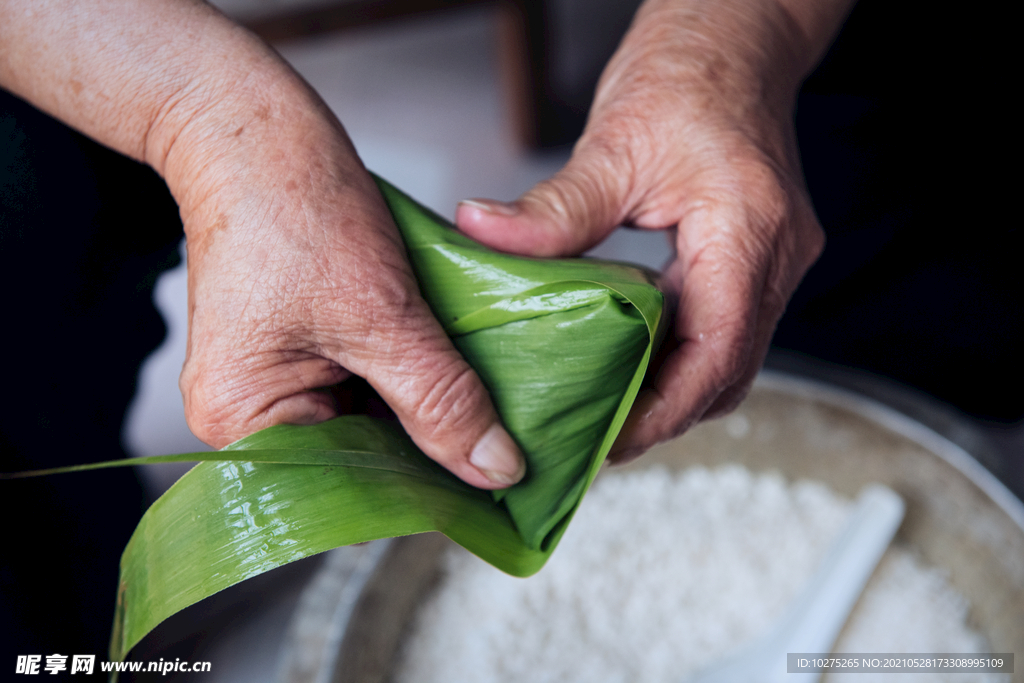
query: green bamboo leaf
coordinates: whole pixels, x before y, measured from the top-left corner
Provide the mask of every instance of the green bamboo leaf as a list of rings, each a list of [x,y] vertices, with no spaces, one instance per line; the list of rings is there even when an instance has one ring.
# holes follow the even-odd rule
[[[489,390],[503,421],[526,455],[529,470],[523,482],[495,494],[469,487],[422,454],[396,424],[350,415],[310,427],[279,426],[260,431],[218,452],[149,458],[149,463],[202,459],[145,513],[123,555],[110,657],[120,661],[140,639],[168,616],[228,586],[291,561],[346,544],[436,530],[513,576],[527,576],[539,570],[549,557],[604,460],[636,396],[662,324],[663,299],[650,272],[627,265],[593,260],[538,260],[497,253],[479,245],[379,178],[378,183],[403,237],[424,298]]]
[[[240,460],[201,462],[171,487],[143,516],[122,557],[117,609],[110,656],[120,660],[145,634],[173,613],[235,583],[286,563],[340,546],[379,538],[438,530],[467,545],[480,548],[485,559],[523,573],[535,572],[547,558],[536,552],[519,552],[522,544],[510,518],[482,491],[468,486],[425,457],[394,424],[359,416],[347,416],[311,427],[278,426],[262,431],[227,448],[235,458],[258,458],[269,452],[276,459],[293,446],[297,464]],[[322,464],[320,453],[339,452],[336,463]],[[311,465],[307,447],[312,440],[319,447]],[[368,461],[366,453],[389,456],[381,462]]]

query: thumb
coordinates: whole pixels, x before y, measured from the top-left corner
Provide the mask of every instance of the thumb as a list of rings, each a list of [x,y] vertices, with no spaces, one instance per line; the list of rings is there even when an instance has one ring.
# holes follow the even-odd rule
[[[373,360],[362,374],[394,411],[412,440],[429,456],[464,481],[476,487],[488,489],[504,488],[517,482],[525,475],[526,465],[520,450],[502,425],[488,393],[478,375],[460,355],[427,309],[420,324],[410,321],[404,331],[393,331],[387,344],[378,346]]]
[[[507,203],[484,199],[473,199],[460,202],[456,214],[456,224],[460,230],[484,244],[502,251],[541,257],[576,255],[599,243],[626,218],[626,199],[629,175],[607,151],[580,143],[567,165],[550,179],[540,182],[514,202]]]

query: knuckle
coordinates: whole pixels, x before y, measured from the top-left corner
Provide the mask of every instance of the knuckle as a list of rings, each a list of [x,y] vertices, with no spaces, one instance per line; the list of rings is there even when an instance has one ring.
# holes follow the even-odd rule
[[[443,367],[420,364],[408,392],[413,400],[414,413],[412,417],[422,437],[431,442],[459,440],[478,436],[477,422],[482,407],[489,405],[489,399],[475,371],[462,359],[449,360]]]
[[[760,315],[770,319],[773,324],[781,317],[786,307],[789,300],[789,292],[776,282],[769,282],[763,290]]]
[[[556,228],[578,232],[580,228],[584,228],[584,238],[594,239],[594,233],[606,228],[614,227],[625,219],[625,204],[639,167],[638,159],[650,156],[644,152],[645,135],[638,133],[634,124],[619,120],[612,124],[590,126],[577,144],[569,161],[555,176],[536,185],[523,199],[525,203],[547,206],[557,220]]]
[[[229,402],[224,401],[219,392],[212,390],[210,383],[197,373],[185,369],[179,382],[184,404],[186,423],[195,436],[204,442],[216,446],[222,445],[228,437],[225,425],[230,418]]]
[[[713,391],[717,393],[741,380],[746,370],[753,342],[753,332],[747,320],[733,321],[715,331],[706,342],[708,344],[707,361],[705,372]]]
[[[607,230],[621,222],[618,182],[602,167],[609,162],[600,161],[601,167],[590,161],[569,164],[553,178],[541,182],[523,197],[522,201],[527,207],[532,206],[537,213],[548,216],[547,227],[550,232],[547,242],[541,246],[545,254],[553,256],[577,253],[596,244]]]
[[[254,396],[251,389],[257,384],[255,375],[236,363],[212,363],[202,358],[193,358],[186,363],[179,378],[179,385],[182,395],[186,421],[189,428],[199,439],[215,447],[219,448],[243,436],[240,429],[251,421],[254,405]]]
[[[820,257],[824,250],[826,243],[826,235],[819,222],[813,214],[813,209],[809,209],[811,213],[811,218],[808,222],[809,226],[807,230],[807,234],[803,242],[805,253],[805,257],[809,265],[815,262]]]
[[[729,386],[739,381],[742,377],[745,370],[746,360],[749,350],[749,339],[732,339],[725,342],[722,346],[718,361],[712,363],[711,374],[717,387]]]
[[[789,231],[785,229],[792,224],[794,217],[794,198],[783,180],[771,167],[761,165],[755,170],[749,171],[744,182],[749,187],[747,204],[748,222],[754,229],[755,238],[760,237],[758,246],[765,252],[774,252],[779,250]]]

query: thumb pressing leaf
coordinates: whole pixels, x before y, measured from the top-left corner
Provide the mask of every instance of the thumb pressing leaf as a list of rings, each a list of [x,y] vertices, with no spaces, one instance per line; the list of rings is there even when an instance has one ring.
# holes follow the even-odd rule
[[[507,429],[527,458],[527,477],[511,488],[490,493],[467,485],[420,452],[398,425],[361,416],[343,416],[314,426],[274,426],[232,444],[186,474],[146,512],[123,554],[111,658],[119,661],[151,629],[177,611],[235,583],[292,561],[345,544],[437,530],[502,570],[523,577],[538,571],[548,559],[618,434],[643,378],[661,324],[663,299],[648,272],[627,265],[589,260],[537,260],[497,253],[468,238],[379,178],[378,184],[400,230],[424,297],[460,352],[483,380]]]

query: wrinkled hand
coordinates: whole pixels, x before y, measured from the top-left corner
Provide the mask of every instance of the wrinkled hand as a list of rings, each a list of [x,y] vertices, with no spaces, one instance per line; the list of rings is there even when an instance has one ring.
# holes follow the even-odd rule
[[[180,380],[189,427],[202,439],[218,448],[261,428],[280,423],[311,424],[336,416],[338,410],[329,392],[317,390],[338,383],[353,374],[364,377],[396,413],[408,433],[425,452],[468,483],[493,490],[521,479],[525,466],[516,446],[502,427],[482,382],[453,346],[419,294],[397,230],[377,188],[361,164],[340,124],[312,92],[291,80],[286,86],[259,83],[233,87],[228,95],[208,98],[217,104],[189,119],[168,154],[167,177],[182,209],[188,246],[189,338],[187,358]]]
[[[818,55],[791,15],[772,1],[702,2],[698,0],[648,0],[601,79],[586,128],[565,168],[511,204],[476,199],[460,205],[456,224],[469,235],[497,249],[539,256],[577,255],[600,242],[618,225],[669,231],[676,254],[664,272],[662,285],[675,305],[674,336],[655,376],[639,397],[611,456],[621,461],[635,457],[654,444],[680,434],[701,418],[715,417],[734,408],[745,395],[761,365],[776,324],[799,281],[823,248],[824,238],[803,183],[792,120],[798,84]]]
[[[189,344],[180,383],[189,427],[206,442],[218,448],[260,429],[279,423],[311,424],[335,416],[337,409],[329,393],[321,390],[354,374],[365,378],[395,412],[408,433],[424,452],[470,484],[493,490],[518,481],[526,470],[521,454],[503,427],[478,376],[458,354],[420,296],[395,224],[338,121],[305,82],[269,47],[201,0],[33,0],[0,4],[0,85],[123,154],[151,165],[165,180],[180,208],[187,238],[189,275]]]

